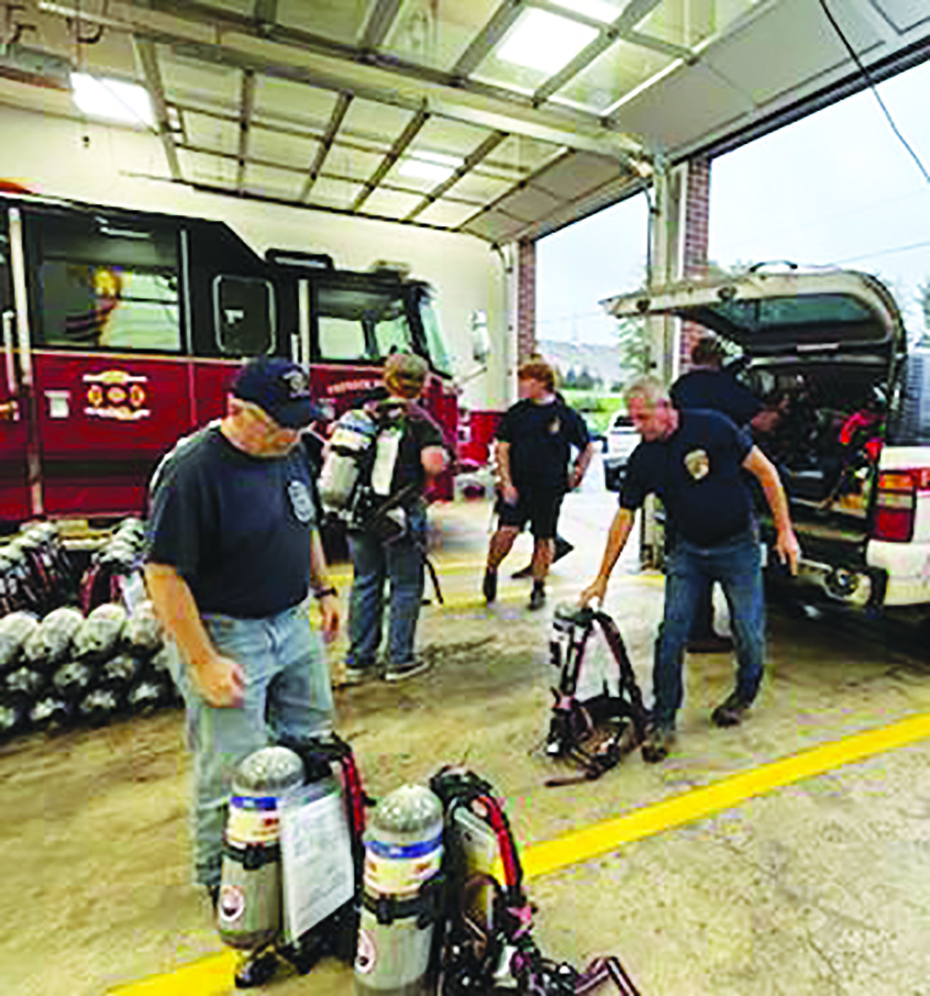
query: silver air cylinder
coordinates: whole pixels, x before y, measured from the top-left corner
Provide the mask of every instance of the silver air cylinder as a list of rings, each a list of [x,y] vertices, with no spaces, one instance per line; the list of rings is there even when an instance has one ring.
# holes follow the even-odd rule
[[[327,446],[327,451],[318,481],[318,487],[321,500],[326,507],[335,511],[343,511],[349,507],[360,472],[361,460],[378,432],[377,423],[364,411],[360,409],[347,412],[338,420]]]
[[[277,746],[264,748],[248,756],[240,765],[234,779],[225,833],[221,888],[217,908],[218,929],[223,942],[233,948],[256,949],[274,939],[281,927],[280,805],[282,797],[300,787],[304,780],[304,766],[298,755],[286,748]]]
[[[355,966],[355,996],[428,996],[435,992],[435,975],[431,961],[435,920],[441,908],[440,870],[442,858],[443,812],[440,800],[426,787],[406,784],[382,799],[372,814],[365,836],[364,894]]]

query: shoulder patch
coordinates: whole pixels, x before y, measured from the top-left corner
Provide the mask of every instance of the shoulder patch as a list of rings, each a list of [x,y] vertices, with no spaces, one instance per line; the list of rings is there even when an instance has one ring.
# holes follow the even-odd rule
[[[309,524],[313,519],[313,503],[308,487],[301,481],[294,479],[289,482],[287,486],[288,495],[295,517],[303,524]]]

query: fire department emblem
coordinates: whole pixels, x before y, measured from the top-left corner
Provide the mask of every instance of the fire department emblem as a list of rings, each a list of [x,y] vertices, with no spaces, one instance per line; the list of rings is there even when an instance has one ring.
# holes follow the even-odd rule
[[[136,421],[150,416],[151,412],[147,405],[148,398],[147,389],[148,378],[143,375],[136,375],[120,370],[109,370],[98,373],[85,374],[82,379],[87,386],[85,414],[92,417],[111,419],[119,421]]]
[[[709,458],[707,452],[701,449],[691,451],[685,455],[684,460],[685,466],[688,472],[694,480],[698,481],[706,477],[710,469]]]

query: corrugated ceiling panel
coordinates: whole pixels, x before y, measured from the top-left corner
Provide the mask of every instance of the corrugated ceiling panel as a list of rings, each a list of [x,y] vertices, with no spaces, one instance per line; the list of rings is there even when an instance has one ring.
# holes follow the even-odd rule
[[[191,144],[214,151],[232,153],[238,151],[239,131],[238,124],[208,116],[191,112],[184,112],[183,116],[184,130],[187,140]]]
[[[342,125],[345,136],[355,135],[388,147],[403,130],[412,117],[412,112],[386,105],[364,100],[354,99],[349,106]]]
[[[248,192],[296,201],[304,184],[305,178],[301,175],[296,173],[250,163],[246,168],[244,186]]]
[[[338,144],[331,147],[325,161],[324,167],[326,171],[335,174],[354,180],[368,180],[383,160],[383,154],[364,152],[351,148],[347,148]]]
[[[345,209],[349,209],[362,189],[363,185],[322,177],[313,184],[307,204],[318,204],[324,206]]]
[[[499,209],[516,218],[528,222],[547,215],[558,208],[562,201],[544,191],[536,189],[530,186],[522,189],[504,198],[498,205]]]
[[[505,243],[511,241],[526,227],[523,222],[511,218],[499,212],[489,211],[480,214],[467,224],[463,230],[495,243]]]
[[[361,209],[363,213],[374,214],[397,219],[403,218],[422,201],[422,196],[418,194],[409,194],[380,189],[376,189],[365,201]]]
[[[582,72],[573,78],[553,96],[556,101],[570,101],[574,104],[596,113],[604,112],[624,95],[654,76],[673,62],[674,57],[625,42],[617,42],[594,61]]]
[[[531,181],[531,187],[540,188],[562,200],[573,200],[611,180],[627,173],[620,163],[609,158],[583,153],[576,153],[549,167]]]
[[[315,130],[323,131],[330,117],[337,98],[334,93],[287,80],[275,79],[259,75],[256,80],[254,113],[258,116],[266,115],[271,119],[277,119],[303,123]]]
[[[404,0],[383,46],[383,50],[410,62],[447,70],[452,68],[497,8],[500,0],[472,0],[431,4],[428,0]],[[434,17],[433,10],[438,10],[438,20]]]
[[[198,61],[169,53],[163,45],[158,48],[159,64],[166,93],[169,99],[183,103],[192,100],[217,108],[238,107],[241,90],[241,72],[237,69],[216,64]]]
[[[429,224],[452,228],[458,227],[479,210],[477,206],[451,202],[447,200],[441,199],[432,204],[418,215],[416,220]]]
[[[493,168],[499,164],[524,176],[536,170],[563,150],[562,146],[520,135],[512,135],[494,149],[493,153],[483,163],[483,167]]]
[[[489,134],[487,129],[433,116],[428,120],[413,141],[411,149],[426,152],[435,152],[459,156],[463,158],[475,149]]]
[[[248,150],[250,155],[283,165],[290,165],[300,168],[308,168],[313,161],[321,144],[313,140],[267,130],[260,127],[253,127],[249,133]]]
[[[214,186],[234,186],[237,173],[237,163],[233,160],[183,150],[179,150],[178,155],[182,173],[185,179]]]
[[[464,175],[449,191],[455,196],[482,202],[488,202],[506,193],[513,185],[513,181],[489,177],[472,171]]]
[[[337,41],[348,43],[353,42],[363,25],[366,12],[370,4],[363,0],[277,0],[277,20],[280,24],[299,29]]]

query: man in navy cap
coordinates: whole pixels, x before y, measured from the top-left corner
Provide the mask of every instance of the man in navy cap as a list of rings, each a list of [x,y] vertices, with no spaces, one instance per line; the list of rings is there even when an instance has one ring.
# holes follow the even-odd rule
[[[239,762],[254,751],[284,737],[305,738],[331,732],[333,705],[329,673],[318,634],[311,629],[308,601],[312,593],[320,609],[323,639],[332,640],[339,626],[339,610],[320,541],[312,480],[299,444],[301,430],[317,416],[305,370],[285,359],[262,357],[245,363],[232,385],[225,417],[180,441],[153,474],[144,574],[154,607],[177,651],[176,676],[187,703],[190,745],[194,753],[194,805],[195,875],[216,900],[220,883],[222,836],[231,779]]]

